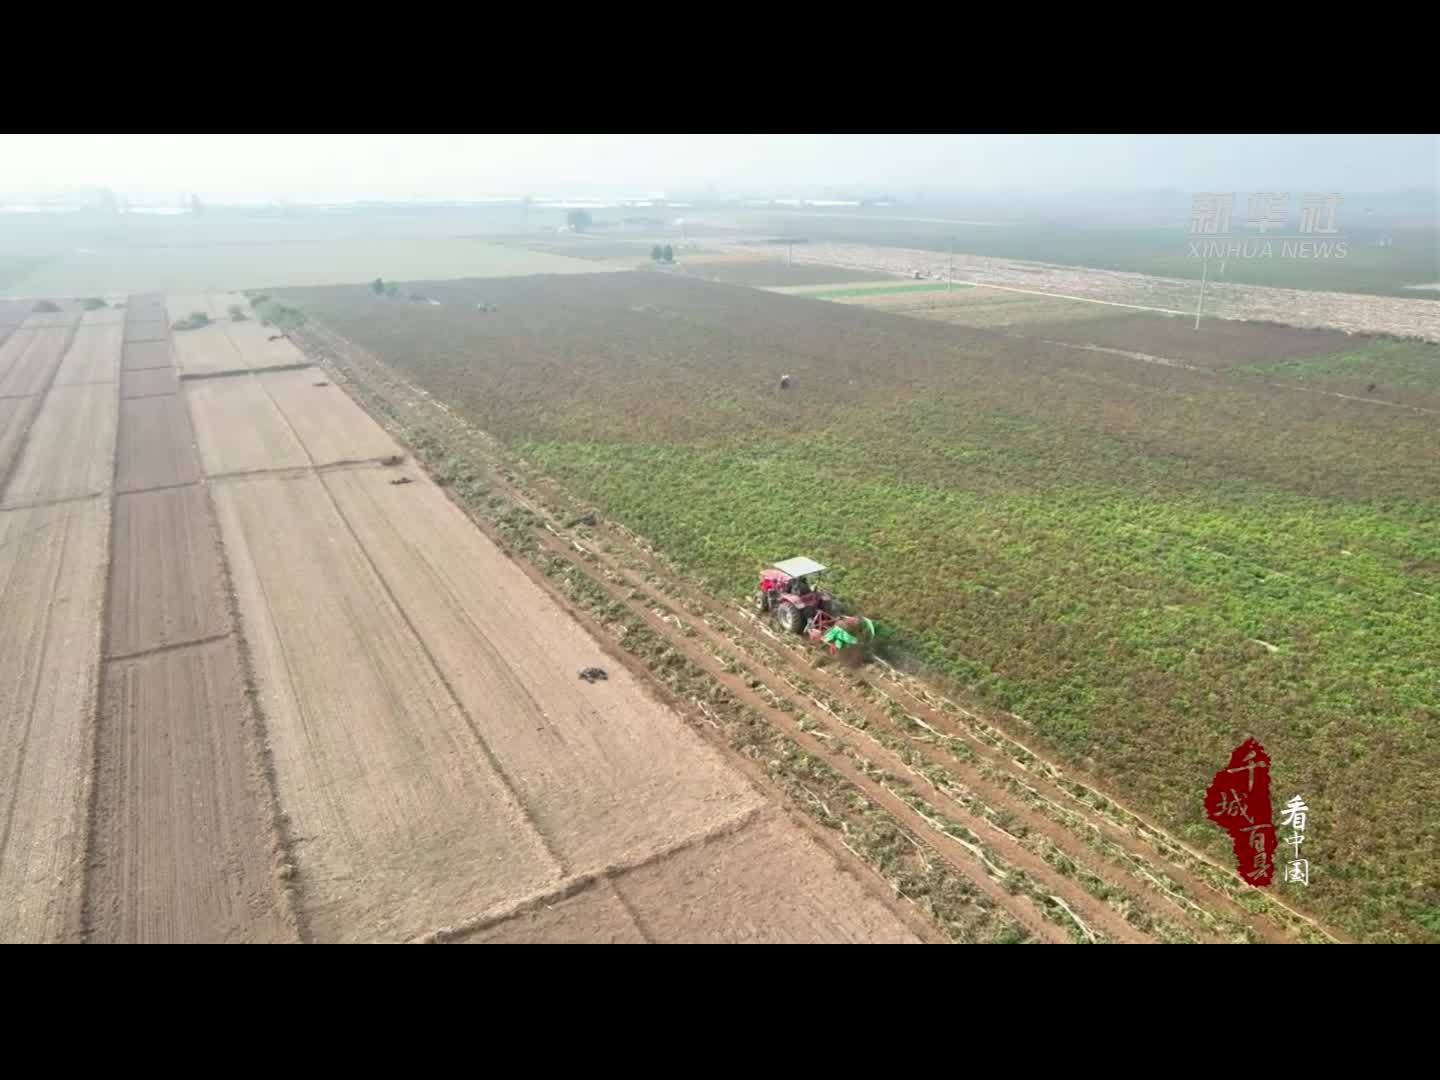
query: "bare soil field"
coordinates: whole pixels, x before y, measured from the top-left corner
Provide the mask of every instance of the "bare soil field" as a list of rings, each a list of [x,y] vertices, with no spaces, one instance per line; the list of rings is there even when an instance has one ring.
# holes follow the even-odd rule
[[[593,640],[483,536],[443,492],[414,471],[373,468],[326,473],[324,482],[398,604],[423,637],[429,654],[501,770],[507,775],[569,875],[642,860],[754,810],[757,794],[673,713],[650,698],[627,671],[617,670],[604,682],[592,686],[576,678],[577,670],[605,660]],[[398,486],[389,482],[397,471],[418,482]]]
[[[72,941],[79,932],[79,904],[84,867],[87,777],[90,766],[89,727],[95,704],[108,517],[102,500],[94,499],[0,513],[0,731],[0,942]]]
[[[126,345],[163,341],[168,341],[168,323],[162,318],[152,320],[132,319],[126,320],[124,332],[124,341]]]
[[[642,944],[650,941],[609,880],[601,878],[578,894],[549,904],[540,904],[480,930],[461,936],[456,942],[463,944]]]
[[[556,903],[530,908],[458,940],[468,944],[570,943],[919,943],[921,939],[870,893],[867,887],[814,841],[772,810],[737,829],[659,860],[598,881],[577,894]]]
[[[323,371],[316,368],[256,374],[253,378],[274,403],[302,445],[312,465],[322,465],[348,461],[374,460],[395,454],[399,449],[392,439],[339,388],[329,382]]]
[[[128,342],[124,345],[122,355],[122,372],[162,369],[174,371],[175,367],[175,354],[169,338],[163,340],[132,343]]]
[[[918,939],[828,854],[782,819],[771,817],[757,820],[736,832],[619,877],[613,882],[648,937],[658,943],[918,943]]]
[[[287,890],[282,886],[283,842],[263,753],[264,736],[246,684],[238,639],[234,635],[216,527],[200,474],[188,417],[172,368],[152,368],[127,375],[153,381],[167,375],[171,393],[123,400],[119,424],[117,477],[120,488],[171,485],[114,498],[101,709],[96,719],[96,769],[83,923],[87,940],[97,942],[259,942],[300,940],[300,930]]]
[[[228,630],[217,538],[213,532],[204,491],[198,484],[117,496],[114,509],[107,648],[111,656],[122,656],[223,634]]]
[[[77,329],[56,373],[54,385],[58,387],[78,384],[112,382],[117,378],[121,361],[123,326],[116,323],[101,323],[83,322]]]
[[[46,395],[32,424],[0,505],[12,506],[101,493],[109,488],[113,473],[116,442],[117,388],[112,382],[54,388]]]
[[[236,478],[212,488],[275,762],[280,800],[301,843],[302,894],[309,925],[319,940],[404,940],[468,918],[510,898],[556,883],[561,868],[503,778],[490,763],[472,728],[315,475]]]
[[[117,447],[116,490],[121,493],[171,485],[189,483],[199,479],[200,471],[190,419],[183,396],[171,394],[121,400],[121,417]]]
[[[245,369],[248,365],[223,324],[213,324],[195,329],[176,331],[173,338],[177,364],[182,375],[207,374]]]
[[[123,372],[121,376],[121,398],[136,398],[179,393],[179,383],[177,371],[170,367],[162,367]]]
[[[287,366],[304,363],[304,355],[277,328],[263,325],[245,297],[237,293],[219,293],[169,298],[171,312],[188,309],[208,314],[213,321],[208,325],[195,329],[174,332],[173,339],[180,371],[185,375],[212,375],[219,372]],[[246,317],[240,320],[233,319],[229,309],[237,306]]]
[[[38,403],[34,397],[0,398],[0,480],[9,475],[14,463],[20,445],[30,424]]]
[[[224,327],[243,362],[240,366],[259,369],[305,363],[305,356],[292,342],[273,327],[263,326],[252,317],[251,321],[225,323]]]
[[[1268,321],[1303,327],[1329,328],[1349,332],[1414,336],[1440,342],[1440,304],[1427,300],[1242,285],[1213,281],[1206,288],[1205,310],[1216,318]],[[961,254],[954,258],[954,278],[977,284],[1040,292],[1059,296],[1163,310],[1173,313],[1194,313],[1199,299],[1199,283],[1133,273]],[[948,274],[949,256],[942,252],[845,244],[811,243],[795,256],[802,262],[862,271],[890,271],[912,278],[916,272],[942,279]]]
[[[103,943],[279,942],[296,940],[296,930],[276,888],[265,782],[254,749],[255,742],[234,642],[229,639],[108,664],[100,723],[94,845],[98,857],[90,872],[86,919],[91,941]]]
[[[28,323],[26,327],[16,330],[0,349],[0,398],[41,394],[49,384],[66,348],[70,335],[69,326],[32,328]]]
[[[250,376],[186,381],[182,391],[192,414],[201,461],[207,475],[262,469],[306,466],[308,462],[305,452],[262,384]]]

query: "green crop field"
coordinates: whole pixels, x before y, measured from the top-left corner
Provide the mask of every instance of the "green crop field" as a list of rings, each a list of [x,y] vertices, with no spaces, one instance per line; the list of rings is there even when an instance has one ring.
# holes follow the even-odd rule
[[[1414,395],[1440,395],[1440,347],[1233,322],[1182,340],[1172,320],[1125,315],[990,331],[654,273],[420,284],[440,308],[388,304],[355,287],[289,290],[284,298],[370,349],[610,515],[638,530],[721,595],[745,596],[761,564],[804,553],[835,567],[835,591],[897,632],[897,648],[982,703],[1014,713],[1013,727],[1094,773],[1186,840],[1228,862],[1228,840],[1204,818],[1200,799],[1212,773],[1245,736],[1258,736],[1273,757],[1276,800],[1302,794],[1310,806],[1311,886],[1275,886],[1289,900],[1365,940],[1440,941],[1440,529],[1440,425],[1432,414],[1309,392],[1362,378]],[[1214,362],[1215,370],[1191,370],[1056,343],[1095,344],[1150,355]]]

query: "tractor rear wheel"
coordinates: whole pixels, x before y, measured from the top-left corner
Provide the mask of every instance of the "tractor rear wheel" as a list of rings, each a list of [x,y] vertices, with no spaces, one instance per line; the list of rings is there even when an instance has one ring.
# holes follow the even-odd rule
[[[782,602],[776,610],[776,616],[779,623],[786,631],[798,634],[803,632],[809,620],[808,613],[805,609],[793,605],[787,602]]]

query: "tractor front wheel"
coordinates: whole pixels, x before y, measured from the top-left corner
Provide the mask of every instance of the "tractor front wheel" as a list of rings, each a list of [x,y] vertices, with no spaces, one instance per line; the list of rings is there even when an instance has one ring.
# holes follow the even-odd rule
[[[770,593],[765,590],[757,590],[755,594],[754,601],[756,612],[763,613],[770,611],[771,602]]]
[[[776,610],[776,617],[781,626],[788,632],[799,634],[803,632],[809,620],[806,610],[783,601]]]

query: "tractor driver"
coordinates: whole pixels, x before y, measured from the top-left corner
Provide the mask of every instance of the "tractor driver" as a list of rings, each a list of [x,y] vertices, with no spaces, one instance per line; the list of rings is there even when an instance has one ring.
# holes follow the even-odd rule
[[[811,592],[810,584],[804,576],[799,576],[792,581],[792,591],[797,595],[802,596],[807,595]]]

